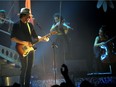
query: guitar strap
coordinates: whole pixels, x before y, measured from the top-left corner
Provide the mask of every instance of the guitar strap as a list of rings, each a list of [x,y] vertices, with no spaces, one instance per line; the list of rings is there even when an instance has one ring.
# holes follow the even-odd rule
[[[31,29],[29,23],[27,23],[28,31],[29,29],[30,37],[32,34]],[[32,40],[32,43],[38,42],[36,41],[31,37]],[[34,50],[37,49],[37,48],[33,46]]]
[[[27,25],[30,35],[31,35],[31,30],[28,22]]]

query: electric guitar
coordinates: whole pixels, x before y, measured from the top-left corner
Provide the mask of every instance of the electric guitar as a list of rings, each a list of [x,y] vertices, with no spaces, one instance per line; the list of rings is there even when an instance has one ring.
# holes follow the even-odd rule
[[[32,46],[28,46],[21,44],[17,44],[16,47],[17,52],[22,56],[25,57],[30,53],[28,52],[35,50],[33,46],[37,43],[38,42],[40,41],[36,41],[36,42],[32,44]],[[55,31],[53,31],[49,33],[42,37],[40,38],[43,38],[48,37],[48,38],[52,35],[57,34],[57,32]]]

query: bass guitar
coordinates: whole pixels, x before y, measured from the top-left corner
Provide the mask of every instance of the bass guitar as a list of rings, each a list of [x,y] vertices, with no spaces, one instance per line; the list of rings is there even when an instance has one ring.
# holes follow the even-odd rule
[[[38,41],[34,43],[33,42],[32,46],[28,46],[21,44],[17,44],[16,47],[17,52],[22,56],[25,57],[30,53],[28,52],[35,50],[33,46],[38,42],[40,41]],[[55,31],[53,31],[49,33],[42,37],[40,38],[43,38],[48,37],[48,38],[52,35],[57,34],[57,32]]]

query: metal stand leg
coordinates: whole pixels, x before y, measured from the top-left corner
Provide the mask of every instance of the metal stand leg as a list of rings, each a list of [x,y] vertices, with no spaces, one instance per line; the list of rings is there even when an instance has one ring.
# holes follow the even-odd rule
[[[56,57],[55,52],[55,47],[58,48],[58,47],[55,43],[55,42],[52,43],[53,53],[53,69],[54,73],[55,85],[56,83],[56,74],[57,70],[56,65],[56,60],[55,55]]]

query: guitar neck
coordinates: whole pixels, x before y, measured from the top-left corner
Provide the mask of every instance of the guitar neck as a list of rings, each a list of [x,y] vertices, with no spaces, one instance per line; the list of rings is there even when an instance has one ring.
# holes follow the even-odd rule
[[[49,37],[53,34],[49,33],[46,35],[42,37]]]
[[[48,38],[53,35],[58,33],[55,31],[53,31],[49,33],[42,37],[40,38],[44,38],[48,37]],[[36,41],[35,40],[33,44],[37,44],[35,43],[39,42],[39,40]]]
[[[114,37],[113,37],[105,42],[106,43],[107,43],[114,39],[115,38],[116,38],[116,35],[115,37]]]

